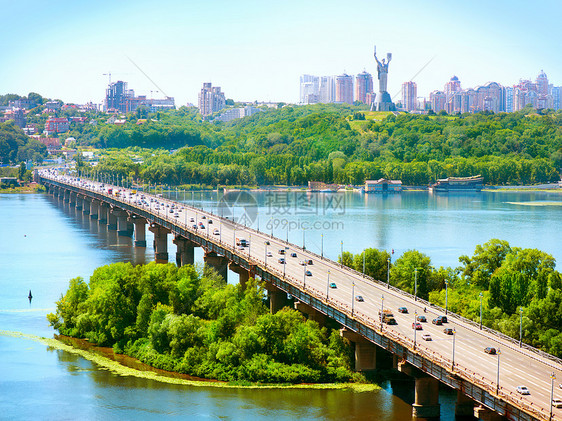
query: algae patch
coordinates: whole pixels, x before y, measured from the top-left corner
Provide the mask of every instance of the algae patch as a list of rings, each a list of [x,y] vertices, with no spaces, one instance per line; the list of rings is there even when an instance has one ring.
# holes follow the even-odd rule
[[[46,338],[19,332],[0,330],[0,335],[5,336],[30,340],[44,344],[53,349],[61,350],[67,352],[78,355],[117,375],[124,376],[132,376],[160,382],[179,385],[205,387],[237,388],[252,389],[262,388],[271,389],[312,389],[335,390],[345,390],[359,393],[376,391],[381,390],[381,387],[375,384],[357,384],[353,383],[331,384],[240,384],[212,381],[200,381],[177,378],[165,376],[152,371],[147,371],[137,370],[123,365],[111,359],[90,351],[76,348],[66,344],[59,340],[52,338]]]

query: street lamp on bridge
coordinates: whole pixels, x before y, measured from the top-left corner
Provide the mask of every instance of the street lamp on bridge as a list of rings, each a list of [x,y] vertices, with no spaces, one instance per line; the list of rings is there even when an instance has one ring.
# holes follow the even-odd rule
[[[264,241],[265,249],[265,266],[267,269],[267,251],[268,241]]]
[[[390,278],[390,263],[391,259],[389,256],[387,259],[387,288],[389,288],[390,284],[389,282]]]
[[[550,376],[551,382],[551,388],[550,407],[550,411],[549,420],[552,420],[553,404],[552,406],[554,386],[554,380],[556,379],[556,375],[553,371]]]
[[[457,329],[453,328],[453,338],[452,359],[452,367],[454,370],[455,363],[455,359],[454,361],[455,355],[455,346],[456,330]]]
[[[446,316],[448,313],[448,280],[445,280],[446,294],[445,311]]]
[[[307,264],[305,260],[303,267],[303,289],[306,289],[306,272]]]
[[[480,303],[480,330],[482,330],[482,303],[483,293],[481,292],[479,293]]]
[[[414,351],[416,348],[416,342],[417,326],[416,327],[417,319],[417,310],[415,310],[414,315],[414,321],[413,325],[414,331]]]
[[[496,352],[497,354],[497,379],[496,394],[499,394],[499,390],[500,372],[500,360],[501,350],[498,348]]]
[[[520,307],[520,338],[519,343],[520,349],[522,346],[522,321],[523,311],[523,307]]]
[[[331,273],[329,269],[328,268],[327,275],[327,288],[326,299],[328,302],[329,293],[330,281],[329,283],[330,273]]]

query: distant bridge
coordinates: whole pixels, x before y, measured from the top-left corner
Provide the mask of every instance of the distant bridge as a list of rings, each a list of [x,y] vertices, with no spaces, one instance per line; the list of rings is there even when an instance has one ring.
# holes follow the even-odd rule
[[[415,399],[412,415],[419,417],[439,417],[438,387],[441,382],[457,390],[456,415],[474,415],[485,420],[562,420],[562,410],[552,407],[551,398],[562,395],[555,378],[562,379],[562,360],[520,343],[513,339],[449,312],[447,324],[438,326],[431,323],[432,318],[446,314],[444,310],[382,282],[370,278],[301,247],[194,207],[140,192],[136,196],[129,190],[62,175],[50,169],[35,172],[35,179],[61,201],[75,207],[121,235],[133,236],[136,247],[146,247],[146,225],[154,235],[155,261],[168,262],[168,234],[173,234],[177,248],[176,261],[179,266],[194,263],[194,247],[203,247],[205,261],[226,278],[228,268],[239,274],[241,284],[257,275],[265,283],[272,313],[288,304],[287,293],[295,299],[294,307],[321,324],[332,318],[341,325],[341,334],[355,344],[355,364],[358,371],[374,370],[377,366],[377,355],[386,350],[392,354],[394,367],[415,378]],[[378,316],[381,309],[391,309],[398,324],[394,325],[383,324]],[[416,314],[426,316],[428,320],[421,331],[413,330],[412,325]],[[485,346],[502,350],[496,356],[484,352]],[[247,247],[236,245],[236,238],[244,238],[250,243]],[[517,393],[517,386],[527,386],[531,395]],[[444,334],[443,327],[455,328],[452,335]],[[430,334],[432,341],[422,340],[422,334]],[[407,307],[408,313],[397,312],[398,307]]]

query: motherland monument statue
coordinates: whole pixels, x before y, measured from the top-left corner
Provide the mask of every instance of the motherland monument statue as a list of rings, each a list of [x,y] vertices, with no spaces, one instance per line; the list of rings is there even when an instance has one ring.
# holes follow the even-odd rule
[[[379,92],[377,93],[375,102],[371,105],[371,110],[378,111],[395,111],[396,109],[395,105],[393,104],[390,96],[387,91],[387,83],[389,64],[392,58],[392,53],[387,53],[386,63],[383,57],[382,62],[378,60],[376,52],[376,45],[374,48],[374,57],[377,64],[377,68],[379,83]]]

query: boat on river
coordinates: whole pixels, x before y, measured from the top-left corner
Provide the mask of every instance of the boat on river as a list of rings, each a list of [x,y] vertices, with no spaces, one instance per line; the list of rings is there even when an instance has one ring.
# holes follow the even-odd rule
[[[440,179],[435,183],[429,187],[429,190],[433,192],[468,192],[466,191],[474,192],[474,191],[478,192],[482,190],[483,184],[483,178],[480,174],[476,176],[466,177],[449,177],[444,179]]]

